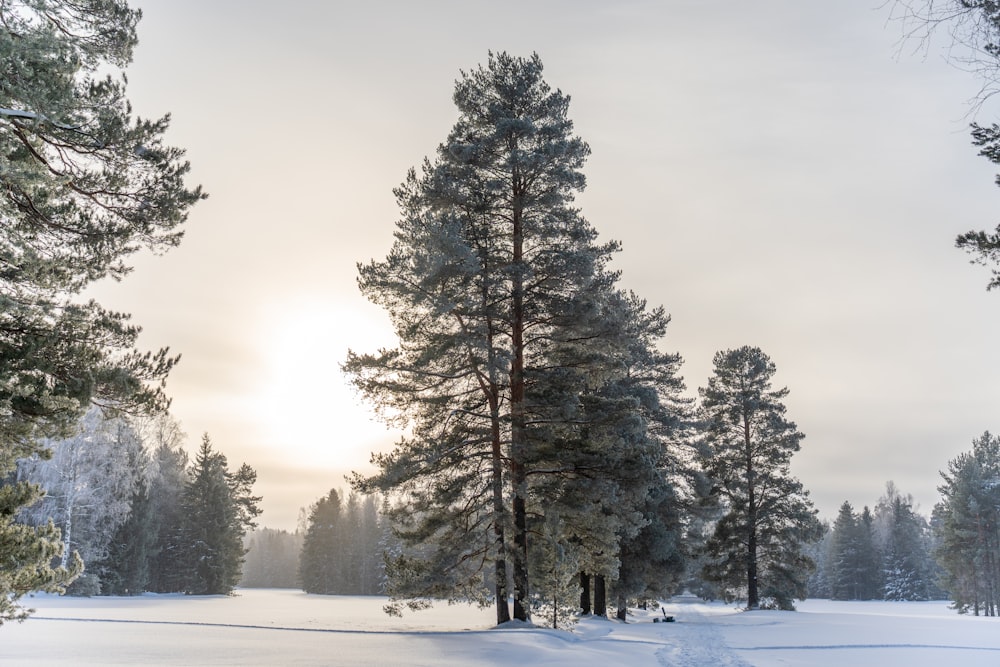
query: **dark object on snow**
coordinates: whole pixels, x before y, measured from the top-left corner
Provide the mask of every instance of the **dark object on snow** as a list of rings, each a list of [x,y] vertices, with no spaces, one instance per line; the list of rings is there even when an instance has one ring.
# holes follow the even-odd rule
[[[668,616],[665,611],[665,610],[661,608],[661,612],[663,613],[663,622],[667,622],[670,623],[675,622],[675,617],[671,615],[672,616]],[[654,619],[655,622],[659,622],[659,619]]]

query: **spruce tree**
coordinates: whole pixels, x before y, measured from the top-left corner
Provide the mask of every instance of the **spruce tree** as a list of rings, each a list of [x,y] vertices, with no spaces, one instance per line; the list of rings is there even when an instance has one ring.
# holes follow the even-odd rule
[[[881,598],[882,583],[881,570],[881,556],[875,544],[874,523],[874,518],[868,506],[864,507],[858,519],[859,577],[859,600],[869,600]]]
[[[858,518],[849,502],[845,501],[841,506],[836,520],[833,526],[833,536],[829,563],[830,597],[837,600],[852,600],[861,599],[861,561],[860,544],[861,534]]]
[[[756,347],[744,347],[715,354],[714,373],[705,388],[700,389],[702,417],[705,429],[702,454],[704,467],[713,483],[711,497],[719,503],[721,515],[706,546],[708,560],[702,575],[747,600],[747,609],[759,608],[762,598],[771,598],[778,607],[791,610],[793,598],[805,598],[805,582],[814,565],[803,551],[804,545],[820,537],[822,528],[806,492],[789,471],[790,457],[799,449],[803,434],[785,416],[786,409],[782,401],[788,393],[787,387],[776,391],[770,384],[777,369],[769,357]]]
[[[253,527],[253,519],[260,513],[256,506],[260,499],[249,494],[256,474],[245,464],[235,473],[229,473],[227,458],[213,449],[209,438],[206,433],[194,461],[181,501],[182,517],[180,533],[181,562],[183,567],[185,592],[198,595],[229,595],[240,580],[244,553],[243,539],[247,530]]]
[[[860,514],[855,513],[849,502],[845,501],[841,508],[833,528],[830,558],[827,565],[830,583],[830,598],[842,600],[869,600],[881,597],[880,589],[882,558],[875,546],[873,530],[874,519],[867,505]]]
[[[923,535],[926,528],[922,518],[913,511],[911,504],[901,497],[892,498],[890,509],[890,527],[884,560],[884,599],[903,601],[928,600],[928,573],[926,569],[926,562]]]
[[[165,350],[147,355],[134,350],[139,329],[123,314],[106,311],[94,302],[81,302],[77,297],[87,285],[106,277],[121,278],[130,271],[126,258],[142,247],[165,250],[180,242],[180,225],[201,191],[187,189],[183,182],[188,170],[181,151],[161,143],[169,120],[133,119],[127,98],[123,70],[131,61],[140,13],[120,0],[17,0],[0,4],[0,214],[0,254],[4,268],[0,275],[0,477],[8,480],[17,460],[45,453],[44,439],[69,437],[78,418],[93,402],[117,408],[163,407],[166,401],[160,385],[175,361]],[[58,533],[47,524],[36,527],[15,524],[16,515],[41,497],[41,489],[26,482],[12,482],[0,489],[0,620],[25,617],[16,601],[31,590],[60,591],[79,571],[79,567],[49,567],[54,553],[58,553]]]
[[[318,500],[310,510],[299,563],[299,577],[304,591],[308,593],[323,594],[345,594],[345,579],[346,569],[343,560],[343,547],[352,539],[343,517],[343,509],[339,493],[335,489],[331,489],[327,496]]]
[[[889,600],[927,600],[932,589],[930,581],[932,571],[930,554],[929,527],[926,519],[915,511],[913,497],[903,493],[890,480],[886,485],[886,490],[875,506],[873,530],[877,550],[880,557],[880,572],[881,598]]]
[[[188,455],[181,446],[185,436],[178,423],[166,415],[155,420],[151,427],[154,447],[153,452],[153,469],[149,485],[150,510],[149,515],[149,530],[155,536],[150,554],[148,591],[163,593],[184,591],[185,565],[183,561],[182,522],[184,517],[182,505],[183,495],[190,478]]]
[[[104,595],[140,595],[148,590],[151,575],[150,568],[157,533],[153,532],[152,503],[149,493],[148,484],[144,484],[134,493],[130,503],[130,512],[128,518],[117,530],[110,541],[106,558],[98,564],[101,583],[100,593]]]

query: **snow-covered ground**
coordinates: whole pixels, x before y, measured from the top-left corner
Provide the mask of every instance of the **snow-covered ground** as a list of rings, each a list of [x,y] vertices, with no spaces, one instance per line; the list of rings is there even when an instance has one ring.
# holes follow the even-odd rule
[[[664,605],[667,613],[676,616],[676,623],[652,623],[659,611],[637,612],[628,624],[585,618],[572,633],[539,628],[491,629],[493,610],[443,605],[399,618],[386,617],[381,610],[383,598],[310,596],[297,591],[247,589],[232,597],[145,596],[137,598],[64,598],[41,595],[29,601],[38,612],[24,624],[8,624],[0,628],[0,664],[13,666],[118,665],[343,665],[468,666],[472,665],[561,666],[602,665],[704,667],[771,667],[797,665],[822,667],[902,665],[924,667],[960,664],[964,667],[1000,666],[1000,620],[958,616],[942,602],[913,603],[805,601],[798,612],[741,612],[721,604],[705,604],[693,599],[676,599]]]

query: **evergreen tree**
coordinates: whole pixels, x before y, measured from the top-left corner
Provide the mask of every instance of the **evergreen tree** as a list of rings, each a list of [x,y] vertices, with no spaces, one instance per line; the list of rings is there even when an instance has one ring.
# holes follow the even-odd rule
[[[153,449],[153,469],[149,485],[150,510],[149,515],[150,522],[148,530],[155,536],[150,554],[148,590],[161,593],[184,591],[185,565],[183,559],[182,524],[184,517],[182,503],[184,491],[190,480],[188,455],[181,446],[185,436],[176,421],[166,415],[153,421],[150,427]]]
[[[680,358],[655,349],[670,320],[661,309],[647,310],[645,303],[632,294],[616,293],[607,296],[603,306],[606,321],[602,329],[606,345],[604,367],[617,370],[607,375],[599,386],[584,393],[580,398],[578,423],[546,439],[555,450],[546,466],[562,474],[536,482],[533,489],[541,506],[538,515],[551,511],[560,512],[564,542],[579,551],[577,558],[586,573],[600,575],[606,580],[620,615],[625,616],[628,600],[663,594],[673,586],[685,567],[686,555],[681,547],[684,525],[680,515],[686,510],[683,497],[691,483],[691,466],[682,447],[690,402],[680,397],[684,385],[678,374]],[[543,462],[549,448],[538,445],[534,453]]]
[[[648,493],[642,515],[646,523],[633,538],[621,541],[619,554],[620,564],[618,575],[611,588],[616,602],[618,620],[626,621],[629,599],[645,600],[666,598],[674,593],[685,570],[687,559],[682,543],[681,518],[677,515],[681,505],[674,496],[671,486],[665,482]]]
[[[378,499],[374,496],[365,496],[360,507],[359,530],[355,537],[358,551],[360,555],[357,565],[357,576],[360,594],[367,595],[376,595],[384,592],[383,585],[384,568],[383,554],[384,550],[383,541],[383,535],[384,531],[381,518],[378,511]]]
[[[580,570],[579,553],[566,539],[567,532],[558,511],[547,511],[539,526],[535,526],[536,539],[532,543],[532,610],[536,617],[541,618],[554,629],[569,627],[574,623],[579,597],[578,574]]]
[[[567,433],[580,415],[580,396],[600,385],[615,368],[599,350],[605,342],[605,306],[617,276],[604,269],[615,244],[597,245],[595,232],[572,205],[574,195],[585,186],[581,168],[590,150],[572,131],[567,97],[544,83],[539,57],[525,59],[491,53],[487,65],[462,75],[453,94],[460,116],[434,161],[426,161],[419,176],[413,170],[396,194],[402,213],[393,248],[385,261],[360,266],[359,284],[365,296],[388,310],[401,345],[374,355],[350,355],[344,367],[359,388],[390,418],[410,432],[391,453],[374,457],[380,472],[368,479],[354,479],[356,490],[391,492],[406,500],[386,511],[406,549],[389,566],[392,596],[416,598],[430,596],[494,601],[499,623],[509,619],[507,580],[513,580],[514,618],[529,619],[529,513],[536,478],[575,467],[571,448],[552,460],[554,439],[573,440]],[[483,592],[484,569],[492,565],[493,591]]]
[[[384,573],[383,554],[392,550],[387,542],[382,520],[377,509],[377,499],[372,496],[360,497],[352,492],[344,503],[338,490],[332,489],[329,494],[310,507],[303,531],[303,540],[298,569],[302,589],[309,593],[356,595],[376,595],[384,592]]]
[[[875,520],[868,506],[864,506],[858,520],[858,558],[860,570],[858,574],[859,595],[857,599],[864,600],[880,599],[882,595],[882,582],[880,562],[883,560],[875,542],[874,525]]]
[[[341,552],[339,546],[348,540],[349,533],[346,529],[340,496],[335,489],[331,489],[327,496],[318,500],[311,508],[300,557],[299,576],[304,591],[308,593],[325,594],[344,593],[344,564],[340,562]]]
[[[260,513],[256,506],[260,499],[249,494],[256,477],[254,471],[244,464],[236,473],[229,473],[226,456],[213,450],[209,437],[206,433],[196,457],[181,500],[182,518],[180,534],[181,540],[181,561],[184,565],[184,590],[190,594],[228,595],[240,580],[244,554],[243,539],[246,531],[254,526],[253,519]]]
[[[973,442],[972,452],[963,453],[948,463],[948,471],[942,473],[941,500],[934,510],[935,523],[938,541],[935,555],[943,570],[942,583],[959,612],[994,616],[1000,613],[1000,488],[996,482],[1000,477],[1000,439],[987,431]]]
[[[151,577],[150,567],[156,536],[152,529],[154,522],[152,514],[153,504],[149,494],[148,481],[134,493],[130,503],[130,512],[127,519],[117,530],[109,543],[107,556],[98,566],[101,583],[100,592],[105,595],[139,595],[148,590]]]
[[[771,598],[780,608],[791,609],[793,597],[805,597],[805,581],[814,564],[803,554],[803,546],[821,536],[821,525],[801,483],[789,474],[791,455],[798,450],[803,436],[786,417],[783,401],[788,389],[773,390],[770,383],[776,369],[773,363],[759,348],[745,347],[715,354],[714,372],[706,388],[700,389],[702,414],[705,425],[703,460],[707,472],[713,481],[712,495],[719,501],[722,513],[705,548],[710,559],[702,574],[735,593],[745,591],[748,609],[758,608],[762,598]]]
[[[845,501],[842,505],[832,529],[833,533],[829,566],[830,598],[837,600],[854,600],[861,599],[861,588],[862,564],[861,545],[862,533],[858,518],[849,502]]]
[[[804,550],[806,554],[815,564],[815,569],[810,575],[807,581],[808,596],[812,598],[831,598],[831,565],[833,546],[832,541],[833,531],[828,522],[824,521],[822,525],[823,534],[821,538],[807,545]]]
[[[998,92],[1000,65],[1000,13],[996,0],[896,0],[892,5],[904,9],[897,18],[901,18],[906,38],[915,38],[923,42],[929,40],[936,29],[946,27],[950,37],[961,49],[956,52],[963,68],[976,73],[981,78],[982,86],[978,100],[980,104]],[[992,276],[986,287],[989,291],[1000,286],[1000,225],[992,231],[971,230],[956,237],[956,246],[968,252],[973,262],[990,268]],[[971,123],[973,144],[980,149],[979,154],[994,164],[1000,164],[1000,127],[995,122],[987,126]]]
[[[94,402],[118,408],[162,407],[166,401],[159,384],[175,362],[164,350],[151,355],[134,351],[139,330],[124,314],[108,312],[94,302],[80,303],[74,299],[89,284],[104,277],[122,278],[130,269],[124,259],[142,247],[162,250],[177,244],[187,209],[202,196],[199,190],[187,190],[182,182],[188,170],[181,151],[161,144],[168,120],[133,120],[125,92],[123,70],[131,60],[140,13],[119,0],[16,0],[0,4],[0,172],[4,186],[0,195],[0,252],[4,266],[0,279],[0,479],[8,479],[18,460],[46,454],[44,440],[69,437],[78,418]],[[35,527],[15,524],[16,515],[41,497],[41,489],[27,482],[11,482],[0,490],[0,622],[25,616],[16,601],[32,590],[59,591],[77,575],[79,567],[49,567],[59,536],[48,524]]]
[[[910,503],[901,497],[896,495],[891,501],[890,510],[890,527],[884,557],[884,599],[905,601],[912,600],[928,600],[928,593],[926,563],[923,536],[925,525],[921,517],[914,512]]]

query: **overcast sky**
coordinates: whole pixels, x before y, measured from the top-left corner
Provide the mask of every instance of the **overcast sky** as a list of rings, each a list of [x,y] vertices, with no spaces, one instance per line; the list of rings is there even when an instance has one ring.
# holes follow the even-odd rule
[[[367,469],[368,453],[393,441],[349,391],[337,369],[349,347],[362,352],[393,343],[385,315],[362,299],[355,284],[356,263],[386,256],[398,214],[391,190],[443,140],[457,116],[450,98],[458,72],[485,62],[489,50],[542,56],[547,82],[571,95],[576,132],[593,148],[580,207],[603,237],[621,240],[623,284],[673,316],[664,348],[684,356],[683,375],[692,394],[708,380],[715,351],[757,345],[777,363],[776,385],[789,387],[788,415],[807,436],[792,468],[827,519],[845,499],[858,507],[876,502],[890,478],[928,513],[937,499],[938,471],[986,429],[998,430],[1000,295],[984,291],[989,274],[953,247],[956,234],[1000,222],[1000,198],[992,165],[975,153],[967,129],[975,78],[943,61],[944,41],[915,54],[879,0],[738,2],[644,1],[381,2],[141,0],[140,44],[128,73],[130,97],[140,116],[173,115],[169,142],[187,149],[195,182],[211,195],[192,210],[182,246],[162,257],[138,256],[133,276],[94,291],[105,306],[134,314],[147,349],[168,345],[183,356],[167,387],[193,450],[204,431],[235,465],[245,461],[258,470],[264,525],[293,529],[298,511],[343,482],[346,471]]]

